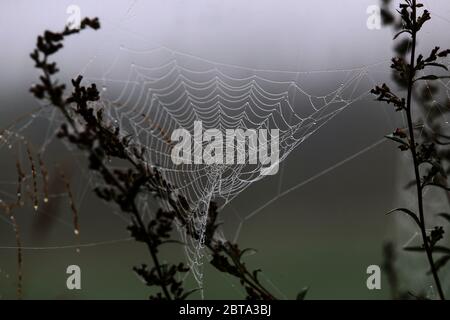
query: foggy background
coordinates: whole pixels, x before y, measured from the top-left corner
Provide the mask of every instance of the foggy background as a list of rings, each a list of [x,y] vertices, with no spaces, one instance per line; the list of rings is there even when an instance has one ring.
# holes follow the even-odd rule
[[[82,17],[99,17],[102,27],[98,32],[87,31],[66,41],[64,50],[56,56],[62,71],[60,75],[65,81],[79,74],[98,75],[109,66],[120,52],[120,46],[144,50],[160,46],[215,62],[259,69],[290,71],[313,71],[314,84],[310,89],[328,93],[342,81],[342,75],[314,73],[315,71],[349,69],[376,65],[368,69],[371,79],[376,83],[389,81],[389,60],[392,55],[392,33],[390,29],[370,30],[366,26],[368,6],[378,4],[376,0],[312,1],[210,1],[55,1],[7,1],[0,3],[1,74],[0,79],[0,129],[39,105],[27,90],[37,77],[29,54],[34,47],[37,35],[47,29],[60,31],[68,18],[67,7],[73,4],[80,7]],[[297,148],[281,166],[279,174],[252,185],[231,203],[221,214],[226,234],[232,239],[236,236],[241,247],[256,248],[258,253],[246,259],[251,268],[263,268],[263,281],[272,292],[281,298],[294,298],[301,287],[310,286],[307,298],[342,299],[378,299],[390,297],[384,276],[382,290],[369,291],[366,286],[366,268],[373,264],[382,265],[382,242],[391,238],[394,221],[383,214],[398,205],[398,152],[393,144],[384,142],[368,149],[403,122],[388,106],[373,102],[373,97],[369,97],[350,106]],[[126,222],[95,198],[86,187],[87,177],[77,173],[87,162],[56,140],[47,151],[45,159],[68,169],[80,213],[81,243],[116,242],[82,247],[79,254],[72,248],[55,248],[76,243],[71,227],[71,214],[66,199],[60,199],[49,215],[35,214],[30,207],[18,214],[23,246],[32,248],[24,250],[24,297],[36,299],[61,298],[147,298],[149,290],[132,272],[131,267],[149,261],[144,246],[127,240]],[[15,298],[16,252],[14,234],[9,224],[0,219],[0,298]],[[432,20],[423,31],[420,47],[450,46],[450,39],[446,38],[450,5],[443,1],[422,1],[432,14]],[[205,263],[205,299],[242,298],[242,290],[234,280],[213,270]],[[77,292],[66,290],[66,267],[71,264],[81,265],[82,273],[82,290]],[[1,148],[0,181],[14,181],[14,153]],[[240,220],[273,198],[305,181],[302,185],[278,199],[240,226]],[[27,131],[31,141],[46,133],[45,120]],[[182,250],[174,247],[166,254],[170,261],[184,260]],[[117,68],[129,69],[131,63],[125,59]],[[306,76],[299,83],[311,86]],[[370,89],[370,82],[361,85]],[[321,82],[331,86],[321,87]]]

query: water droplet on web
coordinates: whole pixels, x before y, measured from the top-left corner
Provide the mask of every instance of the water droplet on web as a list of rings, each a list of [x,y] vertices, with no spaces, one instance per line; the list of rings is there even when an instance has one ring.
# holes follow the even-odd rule
[[[38,205],[34,205],[34,210],[37,211],[38,209]]]
[[[46,196],[44,199],[44,203],[48,203],[49,200]]]
[[[103,92],[107,91],[107,87],[105,86],[103,86],[102,89],[102,91],[105,91]]]
[[[74,229],[74,233],[75,235],[79,235],[79,230],[78,229]]]

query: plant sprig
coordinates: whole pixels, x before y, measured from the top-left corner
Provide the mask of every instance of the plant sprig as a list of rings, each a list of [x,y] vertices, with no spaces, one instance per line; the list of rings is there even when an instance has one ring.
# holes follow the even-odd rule
[[[397,128],[391,135],[385,136],[398,144],[401,151],[408,151],[412,157],[415,180],[410,184],[416,187],[417,206],[418,213],[408,208],[397,208],[388,213],[401,212],[412,218],[420,231],[423,243],[422,247],[405,248],[410,251],[421,251],[425,252],[440,300],[445,298],[438,271],[450,258],[441,257],[435,262],[432,253],[449,253],[450,250],[436,244],[443,238],[444,231],[442,226],[435,226],[428,235],[427,228],[423,195],[426,187],[436,187],[446,190],[450,190],[446,185],[447,173],[442,164],[442,159],[434,141],[416,135],[418,128],[422,129],[423,125],[414,123],[413,103],[416,86],[422,81],[431,82],[449,77],[431,73],[423,75],[421,73],[432,68],[438,68],[448,72],[447,67],[439,61],[450,54],[450,50],[442,50],[436,46],[426,57],[420,53],[416,58],[417,36],[425,23],[431,19],[430,11],[423,9],[423,5],[415,0],[405,0],[397,11],[400,16],[400,21],[395,24],[397,31],[394,40],[403,35],[408,35],[396,48],[399,56],[392,59],[391,69],[393,70],[394,78],[400,86],[406,89],[406,98],[395,93],[385,84],[376,87],[370,92],[377,96],[377,100],[394,105],[396,110],[405,114],[407,121],[407,128]],[[390,23],[394,23],[396,17],[383,10],[385,19]]]
[[[131,146],[128,137],[121,137],[119,128],[108,125],[104,122],[102,109],[95,111],[89,103],[99,100],[99,93],[95,84],[85,87],[81,85],[82,75],[72,80],[73,90],[68,99],[64,97],[65,85],[59,83],[51,78],[59,71],[56,62],[49,62],[49,57],[59,51],[63,46],[63,40],[67,37],[89,27],[95,30],[100,27],[98,19],[90,19],[86,18],[81,21],[80,29],[71,29],[67,27],[60,33],[46,31],[43,35],[38,37],[37,46],[31,55],[36,67],[42,71],[39,84],[34,85],[31,89],[36,98],[48,100],[52,105],[60,110],[65,117],[66,123],[62,123],[58,138],[64,138],[88,154],[89,162],[89,169],[101,176],[106,186],[95,188],[96,195],[104,200],[116,203],[123,212],[130,214],[132,223],[129,229],[136,240],[146,244],[154,265],[151,269],[147,269],[146,264],[134,269],[150,286],[155,285],[160,287],[162,292],[151,298],[172,300],[185,298],[189,293],[184,293],[181,283],[176,278],[177,274],[189,271],[183,264],[173,265],[164,264],[159,261],[157,253],[160,246],[164,243],[161,239],[166,238],[170,228],[167,222],[171,214],[165,212],[160,212],[157,219],[153,220],[146,226],[137,207],[137,196],[142,189],[154,190],[159,188],[160,176],[144,164],[143,151]],[[112,158],[126,160],[131,166],[127,168],[111,170],[105,162]]]

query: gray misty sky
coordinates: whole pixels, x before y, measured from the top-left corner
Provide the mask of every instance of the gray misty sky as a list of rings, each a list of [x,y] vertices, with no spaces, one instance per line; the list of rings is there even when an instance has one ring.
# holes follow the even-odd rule
[[[390,30],[368,30],[366,23],[368,16],[366,10],[369,5],[378,4],[376,0],[309,1],[287,0],[280,1],[268,0],[229,0],[225,1],[211,0],[162,0],[144,1],[140,0],[118,1],[67,1],[55,0],[39,1],[5,0],[0,3],[0,40],[3,45],[1,54],[2,64],[1,87],[8,87],[29,77],[30,63],[28,53],[34,44],[36,35],[43,29],[59,29],[69,16],[66,11],[71,4],[79,6],[82,16],[98,16],[102,23],[102,31],[84,36],[83,40],[79,40],[71,53],[66,53],[74,70],[81,68],[95,55],[102,51],[106,60],[116,54],[120,45],[124,43],[130,47],[147,49],[153,47],[155,42],[170,48],[219,62],[243,65],[249,67],[288,70],[316,70],[345,68],[375,63],[390,57]],[[450,5],[447,1],[424,1],[438,16],[448,16]],[[448,27],[448,22],[439,17],[433,21],[433,35]]]

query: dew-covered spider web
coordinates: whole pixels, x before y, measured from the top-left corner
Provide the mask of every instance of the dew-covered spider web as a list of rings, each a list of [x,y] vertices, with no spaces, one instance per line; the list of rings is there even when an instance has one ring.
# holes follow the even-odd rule
[[[101,88],[101,99],[96,106],[106,111],[109,121],[120,126],[123,135],[132,137],[133,143],[146,149],[145,158],[148,163],[157,168],[162,175],[188,202],[191,214],[189,218],[200,240],[194,240],[182,231],[183,240],[187,242],[186,255],[196,281],[202,283],[202,262],[206,221],[210,201],[216,201],[223,207],[253,183],[265,177],[264,171],[268,169],[260,163],[206,164],[175,164],[172,157],[174,143],[170,134],[181,127],[194,135],[195,122],[201,122],[203,130],[214,129],[224,132],[228,129],[257,130],[266,129],[268,133],[272,129],[279,129],[279,158],[272,166],[278,166],[290,153],[341,112],[367,94],[367,67],[346,70],[322,72],[290,72],[254,69],[217,63],[162,47],[157,47],[145,50],[137,50],[121,45],[114,61],[101,72],[90,72],[86,69],[87,80],[97,83]],[[308,82],[326,82],[330,74],[337,75],[341,81],[330,85],[327,93],[309,92]],[[207,143],[203,140],[203,145],[194,147],[204,148]]]
[[[257,130],[279,129],[279,156],[276,165],[281,163],[307,139],[311,137],[347,108],[367,97],[374,84],[372,74],[380,65],[387,70],[385,62],[351,69],[308,71],[291,71],[256,69],[216,62],[158,45],[136,49],[131,46],[116,46],[113,60],[104,62],[101,56],[92,57],[89,62],[80,72],[84,77],[85,83],[96,82],[102,98],[92,106],[104,111],[106,121],[121,128],[121,135],[131,138],[133,144],[145,148],[145,159],[148,164],[156,168],[178,193],[188,200],[190,215],[189,219],[200,240],[189,237],[183,227],[178,228],[182,239],[186,244],[186,257],[196,282],[201,286],[203,281],[204,233],[210,201],[216,201],[222,209],[252,184],[266,177],[262,172],[268,168],[260,164],[175,164],[171,156],[174,144],[170,137],[174,130],[182,128],[193,134],[195,122],[201,121],[203,130],[214,129],[224,132],[228,129]],[[33,194],[34,177],[38,180],[36,198],[51,200],[59,195],[48,194],[41,188],[44,174],[39,168],[37,155],[45,154],[63,120],[56,110],[43,105],[2,133],[1,146],[6,149],[18,149],[23,142],[27,128],[39,119],[47,123],[42,143],[35,147],[35,173],[26,172],[24,179]],[[143,195],[140,199],[139,208],[145,221],[153,216],[155,211],[149,203],[154,201],[151,195]],[[102,178],[89,174],[89,185],[86,189],[102,185]],[[27,161],[27,150],[22,146],[20,151],[24,156],[23,162]],[[17,196],[13,193],[3,195],[12,198]],[[279,193],[273,202],[285,193]],[[249,217],[256,215],[257,211],[250,213]],[[84,247],[81,243],[74,247]]]
[[[365,103],[374,99],[367,92],[376,85],[386,81],[390,77],[389,60],[348,69],[308,70],[310,66],[300,66],[285,70],[256,68],[222,63],[145,41],[138,49],[134,44],[112,45],[100,38],[96,49],[108,52],[105,56],[88,51],[76,53],[89,62],[69,76],[84,75],[84,84],[95,82],[101,91],[101,100],[93,106],[103,109],[109,123],[120,126],[122,135],[132,137],[132,142],[146,149],[145,157],[148,164],[155,167],[189,202],[190,220],[201,240],[192,240],[180,226],[179,230],[186,249],[186,257],[196,281],[201,287],[204,280],[202,267],[205,253],[202,237],[210,200],[218,202],[221,208],[229,208],[232,201],[254,184],[268,176],[262,175],[263,165],[237,164],[223,165],[190,164],[175,165],[171,156],[173,142],[170,138],[173,131],[182,127],[192,133],[195,121],[202,121],[203,130],[216,129],[223,131],[229,129],[257,130],[262,129],[278,129],[280,133],[279,165],[293,152],[300,152],[301,145],[332,121],[339,121],[339,115],[358,102]],[[49,207],[63,198],[73,217],[52,216],[60,226],[75,233],[76,240],[44,246],[19,240],[20,227],[15,218],[0,214],[0,221],[16,234],[16,239],[0,244],[0,250],[20,250],[24,256],[28,249],[34,251],[98,248],[132,240],[132,238],[90,240],[79,243],[78,208],[93,187],[102,186],[102,179],[86,170],[86,161],[80,161],[76,170],[85,174],[83,178],[86,183],[78,190],[68,183],[69,177],[61,174],[65,169],[52,162],[52,145],[63,119],[57,110],[43,104],[20,117],[9,125],[0,127],[0,156],[9,156],[18,168],[4,169],[0,178],[0,208],[6,203],[17,203],[27,206],[22,219],[29,217],[29,210],[38,216],[51,215]],[[263,210],[280,199],[378,146],[385,140],[381,139],[369,144],[328,168],[311,174],[308,178],[285,189],[281,188],[282,172],[278,173],[280,184],[273,194],[261,195],[263,204],[250,212],[240,214],[241,220],[234,233],[235,241],[239,235],[243,224],[250,223]],[[138,208],[147,222],[155,213],[153,195],[141,195]],[[5,282],[13,282],[13,273],[21,274],[21,270],[7,270],[0,264],[0,290]],[[401,120],[397,126],[389,114],[387,130],[404,125]],[[127,223],[127,218],[122,215],[119,209],[113,206],[111,212]],[[69,156],[81,157],[74,147],[67,144]],[[450,81],[439,82],[450,98]],[[74,41],[75,50],[78,43],[84,41],[82,37]],[[64,70],[68,65],[67,60],[59,65]],[[438,108],[445,110],[446,106],[436,103]],[[272,284],[281,296],[284,294]],[[275,219],[283,219],[282,213]],[[380,105],[377,110],[386,110]],[[433,13],[438,18],[448,20]],[[57,185],[60,179],[63,186]],[[17,177],[17,172],[24,174]]]

